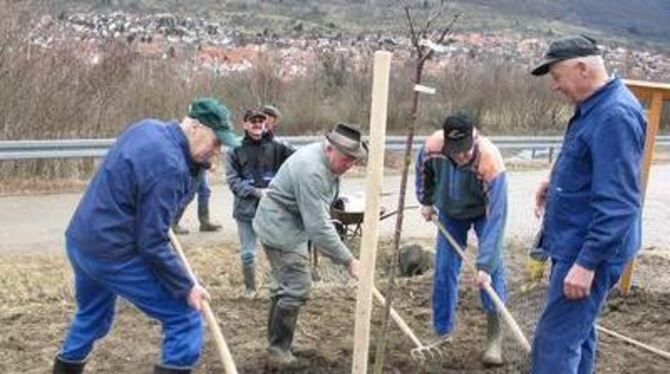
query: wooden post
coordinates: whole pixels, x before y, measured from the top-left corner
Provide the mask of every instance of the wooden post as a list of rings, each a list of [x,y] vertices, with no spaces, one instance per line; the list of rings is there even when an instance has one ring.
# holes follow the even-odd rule
[[[369,154],[366,173],[366,208],[364,217],[360,256],[361,262],[361,267],[355,317],[354,350],[352,373],[357,374],[367,373],[370,325],[376,256],[378,241],[380,204],[383,175],[389,80],[391,56],[391,52],[377,51],[374,56],[374,70],[370,125],[370,135]]]
[[[670,98],[670,85],[666,84],[655,84],[646,82],[626,81],[627,84],[640,100],[649,100],[650,104],[647,113],[647,124],[642,174],[642,203],[643,205],[646,192],[655,145],[656,136],[659,128],[664,99]],[[622,275],[620,282],[620,288],[624,294],[628,293],[632,284],[632,280],[635,264],[635,259],[632,259],[627,265]]]

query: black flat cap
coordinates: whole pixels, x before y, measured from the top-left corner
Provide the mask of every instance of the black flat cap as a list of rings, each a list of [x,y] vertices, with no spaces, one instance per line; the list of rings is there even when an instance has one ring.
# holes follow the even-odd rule
[[[544,57],[544,60],[531,71],[531,75],[539,76],[547,74],[552,64],[565,60],[580,57],[598,55],[602,54],[601,50],[597,45],[595,40],[585,35],[577,35],[562,38],[551,42],[549,48]]]

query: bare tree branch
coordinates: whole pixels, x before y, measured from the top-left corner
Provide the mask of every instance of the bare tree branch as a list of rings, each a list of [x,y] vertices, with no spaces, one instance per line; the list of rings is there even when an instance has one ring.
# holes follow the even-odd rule
[[[409,6],[405,6],[405,11],[407,18],[411,36],[410,36],[412,44],[417,50],[418,51],[420,50],[420,46],[418,45],[418,41],[416,33],[413,25],[412,18],[410,13]]]
[[[441,14],[441,11],[437,11],[434,15],[430,16],[429,14],[429,17],[426,23],[425,30],[430,30],[431,25],[434,20],[438,18]]]

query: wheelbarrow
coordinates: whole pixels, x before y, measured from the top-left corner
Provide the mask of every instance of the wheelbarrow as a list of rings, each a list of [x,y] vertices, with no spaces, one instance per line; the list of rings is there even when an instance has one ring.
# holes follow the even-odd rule
[[[331,206],[330,212],[332,221],[342,240],[351,239],[362,234],[362,226],[364,219],[365,209],[365,205],[362,199],[357,200],[346,196],[343,196],[336,199]],[[380,207],[380,221],[399,213],[397,209],[391,212],[387,213],[385,207]],[[415,205],[413,206],[406,206],[405,209],[415,209],[419,207]]]
[[[346,210],[347,204],[345,204],[347,198],[337,198],[331,206],[330,212],[331,214],[331,220],[342,241],[350,240],[362,234],[362,227],[365,213],[364,208],[364,204],[359,204],[354,207],[359,209],[350,211]],[[310,259],[312,263],[312,277],[317,282],[320,278],[316,269],[318,266],[318,254],[310,240],[308,243],[308,250],[310,255]],[[397,214],[397,209],[387,213],[385,208],[382,206],[379,213],[380,221]],[[405,206],[406,210],[419,208],[417,205]]]

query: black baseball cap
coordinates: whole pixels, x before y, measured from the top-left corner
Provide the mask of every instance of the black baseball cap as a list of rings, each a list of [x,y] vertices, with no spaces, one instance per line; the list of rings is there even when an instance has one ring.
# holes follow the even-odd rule
[[[531,75],[539,76],[547,74],[551,66],[556,63],[562,61],[578,57],[601,55],[602,51],[597,45],[596,40],[585,35],[576,35],[562,38],[551,42],[548,50],[544,56],[544,60],[531,71]]]
[[[443,150],[446,155],[451,155],[468,151],[472,148],[474,141],[473,137],[474,121],[471,116],[465,113],[460,113],[447,116],[443,123],[442,127],[444,132],[444,141]]]

